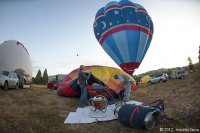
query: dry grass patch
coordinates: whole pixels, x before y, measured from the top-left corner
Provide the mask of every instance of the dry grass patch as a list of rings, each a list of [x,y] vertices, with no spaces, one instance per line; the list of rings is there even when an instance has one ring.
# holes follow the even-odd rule
[[[8,90],[7,92],[0,90],[0,133],[56,133],[54,132],[63,133],[94,133],[92,132],[99,133],[127,133],[147,132],[142,130],[135,130],[124,126],[120,124],[118,120],[111,121],[107,122],[101,122],[89,124],[78,124],[72,125],[64,124],[65,119],[69,113],[76,110],[79,100],[78,98],[70,98],[62,97],[58,96],[55,90],[50,90],[46,88],[46,86],[37,85],[33,85],[31,88],[15,90],[15,89]],[[166,109],[166,113],[170,116],[175,117],[186,115],[187,113],[196,111],[200,110],[200,102],[199,98],[200,94],[200,83],[199,81],[200,77],[200,73],[199,72],[195,73],[191,73],[187,79],[181,80],[172,80],[162,84],[147,85],[139,86],[135,91],[131,97],[132,99],[146,103],[149,103],[158,99],[164,99]],[[197,113],[192,116],[176,120],[169,123],[164,123],[159,125],[152,130],[148,131],[153,133],[160,132],[160,127],[185,128],[199,128],[200,117],[200,113]]]

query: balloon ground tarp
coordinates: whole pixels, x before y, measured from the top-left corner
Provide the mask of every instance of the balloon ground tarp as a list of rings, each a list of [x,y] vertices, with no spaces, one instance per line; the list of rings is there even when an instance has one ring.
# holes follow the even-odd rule
[[[131,75],[133,74],[134,70],[138,68],[143,60],[148,49],[150,45],[153,35],[153,23],[151,18],[145,9],[140,5],[132,2],[128,0],[122,0],[118,2],[114,1],[110,2],[106,5],[98,10],[96,14],[93,27],[96,38],[102,47],[105,51],[115,62],[119,66],[126,72]]]
[[[90,77],[88,81],[88,86],[87,86],[90,98],[91,97],[93,97],[97,95],[102,95],[108,98],[108,99],[117,98],[119,97],[119,93],[121,89],[125,89],[124,88],[120,88],[120,81],[115,79],[114,80],[114,75],[117,74],[125,74],[129,76],[128,74],[121,70],[116,68],[104,66],[86,66],[85,68],[85,72],[88,73],[90,72],[91,73]],[[62,96],[72,97],[76,97],[80,96],[80,88],[78,84],[78,69],[75,69],[66,76],[58,88],[57,93]],[[131,87],[132,92],[136,87],[135,81]]]

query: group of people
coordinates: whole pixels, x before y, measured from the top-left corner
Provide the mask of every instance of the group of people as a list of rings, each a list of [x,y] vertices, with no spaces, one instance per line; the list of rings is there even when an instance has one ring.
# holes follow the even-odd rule
[[[87,81],[90,77],[90,74],[87,75],[84,71],[85,67],[86,66],[82,65],[79,68],[78,78],[80,89],[81,87],[81,91],[80,102],[79,107],[84,107],[88,105],[88,94],[87,85]],[[122,99],[126,102],[129,101],[129,97],[131,89],[131,86],[133,82],[133,79],[128,76],[124,74],[120,74],[118,75],[114,75],[114,79],[119,80],[120,82],[120,87],[124,87],[125,88],[124,95],[124,99]]]

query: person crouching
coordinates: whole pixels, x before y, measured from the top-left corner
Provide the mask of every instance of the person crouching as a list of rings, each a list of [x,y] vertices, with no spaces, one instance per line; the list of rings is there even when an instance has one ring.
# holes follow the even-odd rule
[[[130,100],[129,99],[131,88],[132,83],[134,82],[132,78],[131,79],[128,75],[122,74],[118,74],[120,75],[115,74],[117,75],[114,75],[114,79],[119,79],[121,83],[120,82],[120,87],[126,86],[125,87],[124,96],[124,99],[122,99],[126,102]]]

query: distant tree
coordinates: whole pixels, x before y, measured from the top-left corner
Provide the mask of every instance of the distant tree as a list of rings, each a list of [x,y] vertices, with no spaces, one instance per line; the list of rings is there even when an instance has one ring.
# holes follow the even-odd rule
[[[35,79],[35,83],[37,84],[41,84],[42,82],[41,70],[39,69]]]
[[[199,55],[198,60],[199,58],[199,64],[200,62],[200,45],[199,48]]]
[[[47,84],[48,82],[48,76],[47,69],[45,69],[43,75],[43,84]]]
[[[190,57],[188,57],[189,65],[188,64],[189,70],[189,71],[192,70],[193,71],[194,70],[194,66]]]
[[[58,75],[56,75],[55,80],[58,81]]]
[[[189,65],[192,64],[192,61],[190,57],[188,57]]]
[[[132,76],[135,81],[139,82],[141,79],[141,77],[139,76],[134,75]]]
[[[32,77],[32,82],[35,83],[35,77]]]
[[[171,69],[168,69],[166,73],[169,75],[171,75],[172,71]]]

